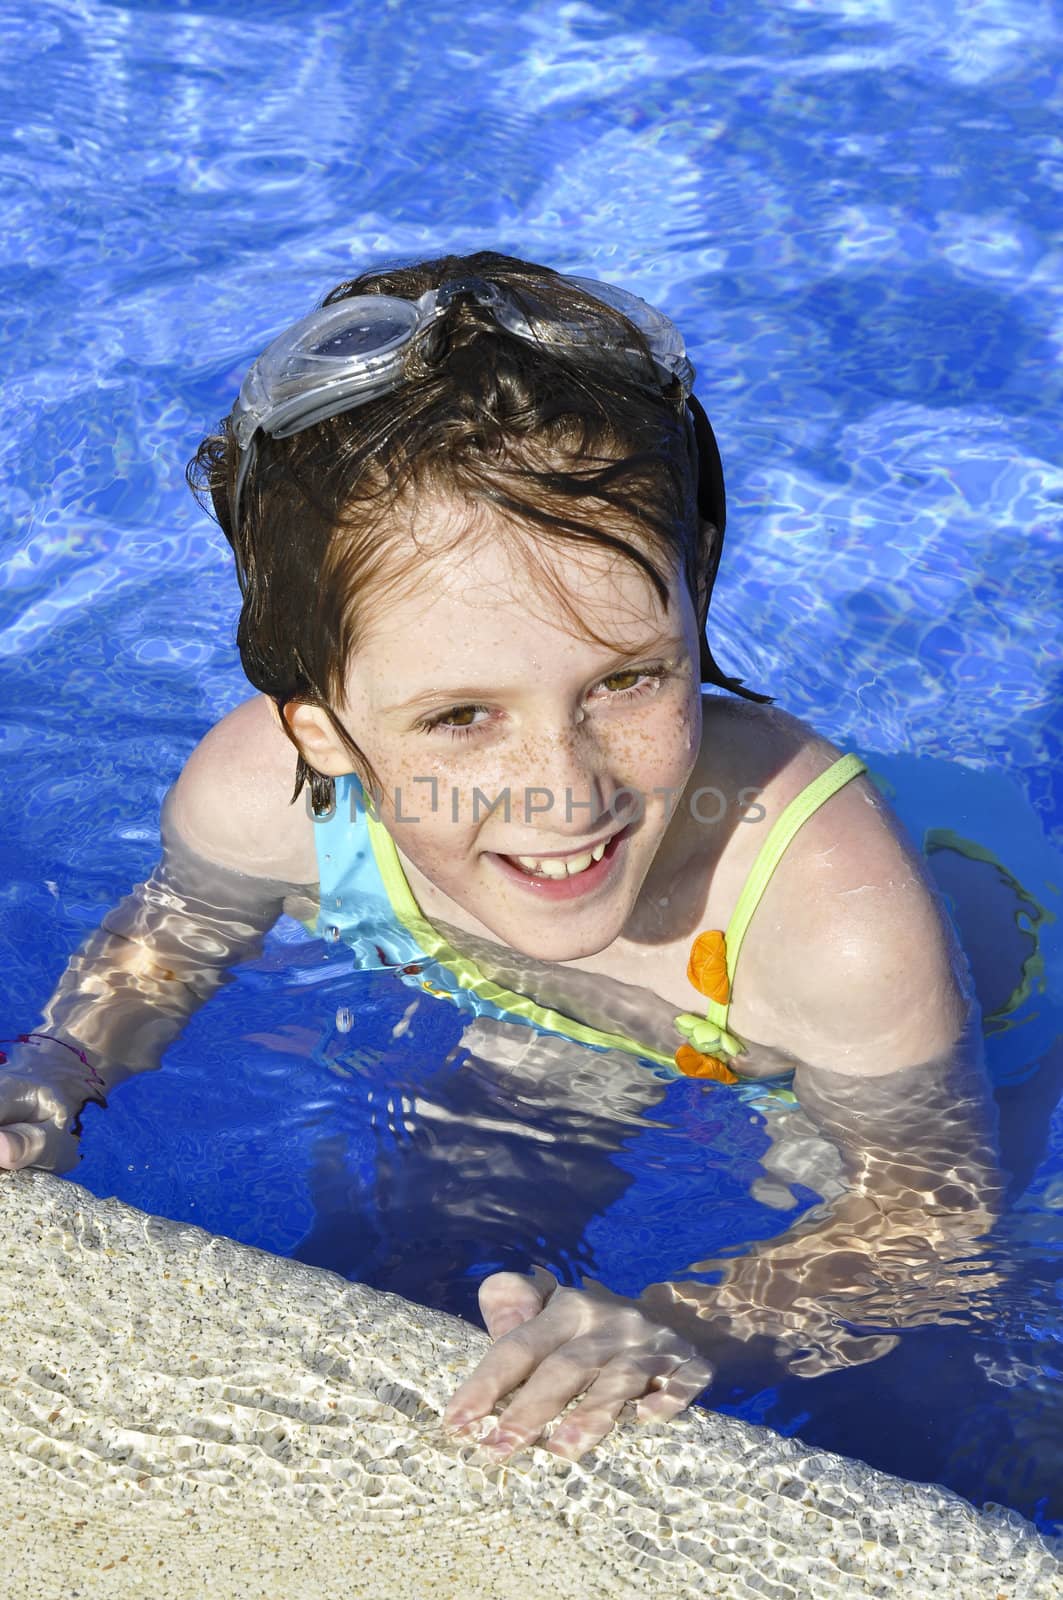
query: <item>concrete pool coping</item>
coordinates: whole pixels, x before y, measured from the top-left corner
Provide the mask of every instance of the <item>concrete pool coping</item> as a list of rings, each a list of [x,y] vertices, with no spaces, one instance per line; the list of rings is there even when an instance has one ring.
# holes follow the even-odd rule
[[[907,1596],[1039,1600],[1063,1594],[1060,1550],[1015,1513],[985,1514],[944,1489],[909,1483],[754,1426],[700,1411],[665,1424],[619,1426],[598,1451],[574,1465],[536,1449],[510,1466],[487,1466],[438,1428],[442,1405],[486,1345],[486,1336],[460,1320],[92,1194],[69,1180],[30,1170],[0,1178],[0,1418],[2,1441],[0,1576],[12,1592],[47,1600],[83,1595],[191,1600],[325,1600],[329,1596],[497,1600],[548,1593],[557,1600],[613,1598]]]

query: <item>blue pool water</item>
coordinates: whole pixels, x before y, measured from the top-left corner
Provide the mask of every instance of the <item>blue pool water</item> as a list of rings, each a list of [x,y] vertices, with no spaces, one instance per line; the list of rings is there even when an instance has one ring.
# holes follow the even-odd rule
[[[385,4],[0,1],[5,360],[0,429],[6,522],[0,554],[0,781],[3,785],[0,1038],[32,1026],[72,950],[157,859],[159,804],[192,745],[247,692],[233,645],[237,595],[226,544],[183,487],[184,460],[230,403],[248,359],[333,283],[379,260],[490,246],[623,283],[664,307],[684,329],[727,466],[731,517],[714,619],[717,658],[836,740],[867,753],[914,831],[947,827],[990,847],[1043,911],[1028,993],[986,1042],[1012,1184],[995,1243],[1013,1262],[1008,1286],[971,1315],[910,1332],[877,1363],[808,1381],[753,1363],[707,1403],[894,1471],[1013,1507],[1059,1529],[1063,1156],[1059,899],[1063,889],[1059,613],[1061,255],[1051,233],[1063,191],[1058,38],[1040,0],[792,0],[714,3]],[[769,1140],[765,1121],[729,1092],[681,1081],[641,1119],[588,1130],[549,1103],[515,1105],[461,1057],[459,1018],[374,977],[282,920],[263,950],[189,1027],[160,1072],[123,1086],[106,1113],[89,1112],[78,1180],[94,1190],[474,1316],[476,1282],[493,1267],[543,1261],[572,1283],[586,1273],[627,1292],[692,1260],[780,1232],[816,1195],[795,1183],[788,1212],[755,1197]],[[998,915],[1003,950],[1028,937],[1033,912],[984,877],[983,918]],[[442,1129],[490,1123],[497,1132],[470,1157]],[[555,1182],[578,1144],[589,1151],[578,1193]]]

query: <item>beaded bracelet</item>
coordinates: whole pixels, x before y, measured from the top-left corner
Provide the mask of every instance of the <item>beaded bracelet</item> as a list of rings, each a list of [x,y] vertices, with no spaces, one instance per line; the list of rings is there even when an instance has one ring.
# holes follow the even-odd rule
[[[35,1040],[44,1040],[58,1044],[74,1053],[88,1069],[90,1082],[106,1090],[106,1083],[97,1070],[89,1061],[84,1051],[54,1036],[36,1032],[21,1033],[12,1039],[0,1040],[0,1044],[13,1043],[29,1043]],[[0,1065],[6,1064],[8,1058],[5,1052],[0,1048]]]

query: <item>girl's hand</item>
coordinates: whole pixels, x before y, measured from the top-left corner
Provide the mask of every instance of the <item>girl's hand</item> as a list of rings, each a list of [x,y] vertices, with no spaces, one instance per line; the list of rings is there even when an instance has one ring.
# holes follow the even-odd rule
[[[78,1140],[71,1131],[76,1111],[50,1085],[32,1082],[0,1068],[0,1170],[16,1170],[31,1166],[63,1173],[76,1166],[80,1159]]]
[[[711,1381],[715,1369],[702,1352],[652,1316],[645,1304],[616,1295],[592,1282],[579,1289],[561,1288],[551,1273],[537,1266],[530,1279],[512,1272],[498,1272],[485,1279],[478,1294],[481,1311],[494,1344],[472,1375],[450,1398],[443,1424],[455,1431],[487,1416],[501,1397],[524,1385],[498,1418],[497,1429],[480,1447],[501,1460],[538,1440],[544,1429],[576,1396],[584,1396],[544,1447],[573,1461],[605,1437],[626,1402],[637,1401],[638,1420],[671,1418],[681,1412]]]
[[[88,1100],[105,1105],[105,1080],[84,1049],[72,1046],[50,1035],[31,1033],[0,1042],[0,1171],[33,1167],[64,1173],[77,1166],[81,1158],[78,1137],[73,1131]]]

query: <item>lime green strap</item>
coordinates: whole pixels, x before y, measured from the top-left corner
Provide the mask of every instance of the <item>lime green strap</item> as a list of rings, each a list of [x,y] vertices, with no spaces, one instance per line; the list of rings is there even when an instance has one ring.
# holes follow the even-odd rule
[[[424,922],[423,916],[410,888],[399,860],[394,842],[384,825],[366,807],[365,817],[375,860],[392,908],[404,926],[412,922]]]
[[[836,761],[797,795],[785,808],[774,823],[756,858],[736,904],[725,934],[727,972],[729,981],[733,984],[740,948],[749,924],[771,876],[796,833],[814,812],[848,782],[866,770],[866,764],[854,754],[846,754]]]
[[[459,954],[423,916],[404,873],[394,841],[384,825],[366,810],[366,819],[375,860],[393,911],[429,957],[451,972],[461,987],[504,1010],[520,1016],[545,1029],[587,1044],[616,1049],[675,1068],[674,1056],[653,1049],[623,1034],[606,1032],[578,1022],[501,986],[486,977],[472,960]]]

